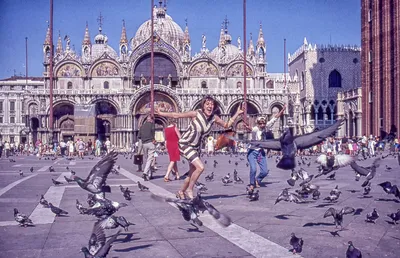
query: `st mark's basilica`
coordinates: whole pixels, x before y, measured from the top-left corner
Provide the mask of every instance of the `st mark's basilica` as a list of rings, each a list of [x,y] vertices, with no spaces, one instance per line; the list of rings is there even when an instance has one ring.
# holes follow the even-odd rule
[[[361,121],[360,48],[356,46],[319,45],[308,43],[306,37],[296,52],[288,54],[288,73],[268,73],[266,56],[268,37],[273,37],[264,33],[262,24],[257,28],[247,28],[257,32],[250,35],[248,46],[242,46],[240,38],[232,39],[226,17],[220,28],[217,24],[215,30],[221,29],[218,46],[207,46],[207,35],[191,35],[188,23],[183,30],[168,14],[166,5],[154,6],[154,38],[151,37],[151,20],[145,21],[130,39],[123,23],[118,50],[109,47],[107,33],[102,31],[102,20],[100,15],[99,29],[95,37],[91,38],[88,26],[82,28],[83,36],[80,54],[74,51],[69,38],[58,37],[54,57],[54,129],[52,134],[49,129],[49,79],[50,29],[47,32],[43,46],[44,77],[22,77],[14,76],[0,81],[0,129],[2,140],[21,142],[49,141],[53,132],[55,139],[108,137],[117,148],[125,148],[137,139],[138,130],[150,111],[150,42],[154,39],[154,75],[155,105],[169,111],[186,111],[198,108],[202,97],[212,95],[217,101],[217,113],[226,120],[235,113],[243,98],[243,49],[247,48],[247,91],[249,124],[254,124],[255,117],[260,113],[270,117],[281,109],[285,103],[289,106],[284,117],[274,125],[273,131],[276,137],[286,122],[292,125],[298,135],[332,124],[336,119],[345,119],[345,124],[339,132],[339,136],[361,136]],[[157,139],[162,140],[161,130],[167,122],[164,118],[156,117]],[[200,50],[191,49],[191,42],[194,38],[203,42]],[[239,119],[233,126],[240,136],[244,132],[242,123]],[[177,126],[184,131],[189,120],[181,120]],[[214,136],[223,130],[215,125],[212,132]]]

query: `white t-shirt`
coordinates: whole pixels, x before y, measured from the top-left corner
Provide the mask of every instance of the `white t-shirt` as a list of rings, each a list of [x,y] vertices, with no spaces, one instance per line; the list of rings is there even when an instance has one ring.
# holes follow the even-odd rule
[[[107,149],[109,149],[111,147],[111,143],[108,139],[105,143]]]

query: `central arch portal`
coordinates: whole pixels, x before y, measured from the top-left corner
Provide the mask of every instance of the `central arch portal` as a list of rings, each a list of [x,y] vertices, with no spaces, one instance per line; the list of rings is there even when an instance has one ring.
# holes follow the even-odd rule
[[[159,53],[154,53],[154,83],[157,84],[174,87],[178,84],[177,70],[173,62],[167,55]],[[134,70],[134,84],[139,86],[141,82],[145,84],[149,84],[151,76],[151,58],[150,54],[146,54],[139,60]]]

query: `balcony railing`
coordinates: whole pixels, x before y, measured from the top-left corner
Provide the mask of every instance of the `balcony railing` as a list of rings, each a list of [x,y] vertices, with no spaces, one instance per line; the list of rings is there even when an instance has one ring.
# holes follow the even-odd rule
[[[73,95],[86,94],[90,95],[105,94],[133,94],[139,89],[129,88],[127,89],[54,89],[52,94],[59,95]],[[180,95],[189,94],[198,94],[203,95],[210,94],[208,95],[221,94],[243,94],[243,89],[224,89],[218,88],[214,89],[194,88],[177,88],[173,91]],[[265,94],[286,94],[286,90],[264,89],[247,89],[247,94],[258,94],[262,95]],[[26,91],[30,94],[37,95],[42,95],[49,94],[49,89],[33,89]]]

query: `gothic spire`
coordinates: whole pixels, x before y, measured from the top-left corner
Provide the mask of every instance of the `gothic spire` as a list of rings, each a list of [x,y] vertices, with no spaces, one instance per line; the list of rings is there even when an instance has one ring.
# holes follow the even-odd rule
[[[221,26],[220,36],[219,43],[219,47],[221,47],[225,45],[225,35],[224,28],[225,27]]]
[[[186,25],[184,33],[184,44],[190,44],[190,38],[188,26],[187,19],[186,17],[185,21]]]
[[[91,45],[91,42],[89,34],[88,24],[86,21],[86,26],[85,30],[84,39],[82,45]]]
[[[253,41],[252,37],[252,33],[250,33],[250,39],[249,43],[248,52],[247,50],[248,55],[254,55],[255,53]]]
[[[263,36],[262,25],[260,22],[260,27],[258,37],[257,43],[257,47],[261,47],[265,48],[265,41]]]
[[[44,45],[50,45],[51,44],[50,39],[50,28],[48,24],[47,32],[46,33],[46,37],[44,43]]]
[[[127,37],[126,33],[125,20],[123,20],[123,24],[121,36],[120,41],[120,45],[128,43]]]
[[[61,54],[63,51],[62,38],[61,40],[60,30],[59,32],[57,44],[56,51],[57,54]]]

